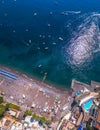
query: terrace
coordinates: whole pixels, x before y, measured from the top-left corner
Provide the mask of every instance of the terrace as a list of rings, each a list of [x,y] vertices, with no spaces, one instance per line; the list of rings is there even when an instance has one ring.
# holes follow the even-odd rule
[[[8,108],[10,109],[5,113],[7,114],[13,117],[14,117],[18,118],[20,113],[18,110],[12,108]]]
[[[91,90],[91,89],[90,85],[88,85],[84,83],[79,82],[75,80],[72,80],[72,82],[71,87],[74,92],[79,91],[85,90],[83,89],[86,88],[89,90]]]

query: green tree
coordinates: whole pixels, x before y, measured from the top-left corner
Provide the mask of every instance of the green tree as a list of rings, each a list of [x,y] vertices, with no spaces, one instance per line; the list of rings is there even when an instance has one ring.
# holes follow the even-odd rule
[[[32,115],[33,119],[38,120],[40,120],[40,117],[38,115],[34,114]]]
[[[87,128],[87,130],[92,130],[92,129],[91,125],[88,125]]]
[[[6,108],[5,106],[1,105],[0,106],[0,117],[2,117],[4,115]]]
[[[12,108],[18,110],[20,110],[20,107],[14,104],[10,103],[9,103],[5,106],[8,108]]]
[[[46,120],[46,123],[49,124],[52,122],[50,120]]]
[[[24,116],[32,115],[32,111],[28,110],[27,109],[24,113]]]
[[[45,123],[50,124],[51,122],[51,121],[46,119],[45,117],[36,115],[37,114],[33,114],[32,117],[33,119],[43,122],[41,123]]]
[[[40,117],[40,121],[43,123],[46,123],[46,118],[44,117]]]
[[[0,97],[0,104],[3,103],[3,97]]]

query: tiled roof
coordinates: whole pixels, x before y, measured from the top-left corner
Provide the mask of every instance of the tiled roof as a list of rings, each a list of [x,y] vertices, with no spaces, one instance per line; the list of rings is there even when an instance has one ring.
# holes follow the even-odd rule
[[[100,124],[98,123],[96,123],[95,127],[99,130],[100,130]]]

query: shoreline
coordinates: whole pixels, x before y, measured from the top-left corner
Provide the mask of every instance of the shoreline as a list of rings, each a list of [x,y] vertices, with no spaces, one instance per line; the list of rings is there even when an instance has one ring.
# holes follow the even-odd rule
[[[14,74],[18,74],[16,75],[20,76],[24,78],[29,78],[27,79],[32,81],[32,79],[34,83],[35,81],[37,84],[41,84],[40,83],[44,85],[44,86],[54,90],[65,91],[69,91],[70,93],[71,89],[71,85],[69,88],[65,88],[58,85],[55,85],[49,82],[45,81],[43,82],[40,78],[33,76],[30,74],[29,74],[26,72],[21,71],[20,69],[14,68],[10,66],[0,65],[0,68],[8,71]]]
[[[60,88],[46,83],[41,81],[42,80],[40,80],[36,78],[31,77],[31,76],[21,72],[17,70],[15,70],[9,67],[1,66],[0,64],[0,69],[4,70],[16,75],[17,77],[18,75],[18,80],[20,77],[20,80],[23,79],[27,81],[28,82],[33,83],[31,84],[36,84],[37,86],[41,86],[41,88],[42,88],[48,91],[48,90],[59,94],[66,94],[70,95],[71,91],[71,87],[69,88]],[[31,87],[31,89],[35,89],[33,88]]]

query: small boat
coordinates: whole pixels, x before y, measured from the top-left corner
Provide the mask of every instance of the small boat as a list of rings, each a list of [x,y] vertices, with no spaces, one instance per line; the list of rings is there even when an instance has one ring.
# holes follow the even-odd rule
[[[62,41],[63,41],[63,38],[61,37],[57,38]]]
[[[54,42],[51,44],[56,45],[56,43]]]
[[[42,44],[46,44],[44,41]]]
[[[61,12],[61,14],[67,16],[69,14],[66,12]]]
[[[51,36],[52,35],[48,35],[49,39]]]
[[[50,12],[50,15],[54,14],[52,13],[54,12]]]
[[[41,64],[37,66],[39,67],[39,68],[43,66]]]
[[[36,12],[32,15],[36,16],[38,14]]]
[[[30,30],[28,29],[24,30],[27,32]]]
[[[29,43],[32,43],[32,40],[29,40]]]
[[[14,33],[17,31],[13,30],[13,34]]]
[[[48,24],[47,23],[48,27],[52,26],[49,24]]]
[[[45,50],[49,49],[47,48],[49,47],[45,47]]]
[[[44,38],[45,38],[45,35],[41,36]]]
[[[38,50],[40,50],[40,47],[37,47]]]
[[[39,36],[40,37],[42,37],[41,33]]]

